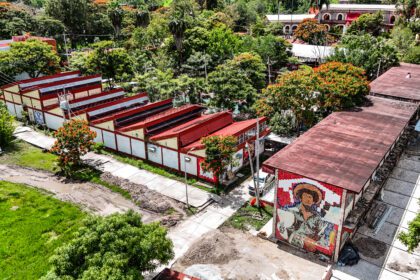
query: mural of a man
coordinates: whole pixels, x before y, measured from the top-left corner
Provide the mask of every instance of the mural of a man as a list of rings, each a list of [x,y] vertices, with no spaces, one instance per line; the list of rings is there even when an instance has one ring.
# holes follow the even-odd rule
[[[294,206],[287,209],[287,212],[283,210],[282,218],[288,221],[281,221],[279,228],[281,235],[293,245],[314,252],[317,245],[321,245],[323,247],[328,247],[331,233],[333,226],[331,223],[324,221],[320,212],[318,211],[320,203],[322,199],[322,191],[317,187],[308,183],[301,183],[294,186],[293,191],[293,195],[297,202]]]

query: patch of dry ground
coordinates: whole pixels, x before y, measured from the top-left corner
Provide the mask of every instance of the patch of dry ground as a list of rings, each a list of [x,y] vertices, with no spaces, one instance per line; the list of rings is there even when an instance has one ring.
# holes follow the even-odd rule
[[[178,271],[186,271],[190,274],[195,273],[203,279],[233,279],[237,280],[246,279],[303,279],[308,280],[315,279],[319,280],[325,271],[326,264],[314,262],[281,249],[275,244],[269,241],[253,236],[247,232],[243,232],[232,228],[223,227],[222,229],[213,231],[202,237],[204,238],[191,246],[187,253],[174,264],[173,268]]]
[[[118,194],[100,185],[87,182],[80,182],[72,181],[49,172],[16,166],[0,165],[0,180],[10,181],[16,183],[21,183],[50,192],[56,197],[61,200],[77,204],[86,210],[101,215],[107,215],[118,212],[124,212],[130,209],[141,214],[144,222],[159,221],[166,226],[174,226],[180,219],[184,218],[185,214],[181,206],[176,202],[148,189],[144,186],[131,183],[129,181],[117,178],[107,173],[102,174],[101,179],[111,184],[117,185],[131,194],[133,201],[129,200]]]

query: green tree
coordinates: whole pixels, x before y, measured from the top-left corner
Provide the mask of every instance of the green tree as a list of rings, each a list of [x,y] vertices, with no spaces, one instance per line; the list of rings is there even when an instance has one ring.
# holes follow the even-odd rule
[[[123,22],[124,15],[124,11],[121,7],[119,2],[117,1],[111,1],[108,5],[108,15],[110,19],[114,29],[114,34],[117,39],[120,35]]]
[[[171,9],[169,19],[169,29],[173,36],[175,42],[176,48],[180,55],[180,63],[183,61],[182,57],[183,47],[183,43],[185,31],[193,25],[195,20],[196,6],[195,1],[191,0],[174,0],[171,4]]]
[[[321,10],[324,5],[328,8],[330,4],[330,0],[310,0],[310,6],[315,8],[319,10]]]
[[[245,111],[249,109],[254,102],[258,90],[264,83],[264,67],[259,56],[247,53],[239,55],[219,66],[214,71],[209,74],[209,90],[213,95],[210,101],[210,105],[223,109],[234,109],[238,103],[240,111]]]
[[[372,14],[369,13],[363,14],[356,20],[351,23],[346,32],[349,34],[358,35],[368,33],[374,36],[379,36],[382,31],[382,27],[383,15],[380,11],[376,13]]]
[[[143,224],[139,214],[130,211],[124,214],[115,214],[105,217],[93,216],[84,221],[84,225],[75,233],[75,237],[67,244],[57,249],[54,256],[50,260],[52,267],[51,271],[45,276],[43,280],[52,279],[131,279],[144,279],[144,273],[156,269],[161,265],[166,264],[174,257],[172,241],[168,239],[166,229],[157,223]]]
[[[60,21],[59,20],[43,15],[45,16],[41,16],[35,17],[35,33],[40,36],[49,37],[54,37],[52,38],[59,36],[65,32],[65,28],[64,24]]]
[[[265,36],[260,36],[256,38],[249,36],[244,36],[242,39],[243,43],[242,50],[248,52],[254,52],[260,55],[262,59],[265,64],[269,65],[272,76],[277,72],[283,67],[285,67],[289,60],[292,55],[291,50],[292,45],[289,42],[282,38],[270,34]]]
[[[232,68],[237,69],[242,72],[247,76],[251,83],[253,87],[259,91],[260,90],[265,87],[266,83],[265,66],[261,58],[258,54],[246,53],[242,53],[235,56],[232,60],[228,61]]]
[[[335,62],[331,62],[320,65],[315,71],[320,81],[317,89],[320,93],[318,103],[318,107],[323,111],[328,113],[361,105],[365,101],[365,96],[369,94],[369,84],[365,76],[364,70],[361,68],[353,66],[352,64]]]
[[[113,48],[114,42],[112,41],[102,41],[92,45],[94,50],[90,54],[87,59],[87,66],[88,72],[93,73],[101,73],[105,77],[114,81],[126,81],[132,78],[133,74],[133,69],[131,59],[126,49],[122,48]]]
[[[30,14],[22,10],[18,10],[0,6],[0,38],[8,39],[13,36],[22,35],[26,32],[31,32],[34,28],[34,21]]]
[[[294,33],[295,37],[300,39],[307,43],[317,45],[325,44],[327,41],[327,28],[325,25],[321,24],[315,19],[305,19],[300,23],[299,23]]]
[[[174,97],[177,89],[177,85],[174,80],[174,75],[173,70],[169,69],[162,71],[156,68],[152,68],[142,75],[137,76],[136,79],[139,83],[139,90],[148,92],[149,98],[152,102],[165,99]]]
[[[393,66],[398,65],[397,51],[390,41],[384,38],[378,37],[374,37],[368,33],[363,35],[347,35],[343,37],[340,45],[336,47],[333,54],[327,59],[330,61],[336,61],[344,63],[350,63],[356,66],[364,69],[369,80],[373,79]]]
[[[9,145],[13,138],[14,126],[14,118],[8,111],[7,107],[1,102],[0,103],[0,148],[3,148]]]
[[[416,45],[412,45],[407,51],[402,58],[402,62],[403,61],[407,63],[420,64],[420,46]]]
[[[0,71],[4,72],[11,76],[14,76],[23,73],[27,73],[32,79],[42,74],[52,74],[56,72],[60,69],[59,64],[60,59],[57,55],[52,46],[48,44],[35,39],[31,39],[26,41],[12,43],[9,51],[0,52]]]
[[[70,33],[71,41],[74,48],[79,39],[78,34],[82,34],[86,33],[87,29],[87,24],[89,17],[89,13],[91,6],[91,1],[87,0],[46,0],[45,5],[45,11],[47,15],[60,21],[65,25],[66,29]]]
[[[309,67],[286,73],[278,77],[276,83],[267,87],[263,92],[262,96],[254,105],[257,115],[262,116],[267,116],[270,121],[270,126],[275,133],[284,134],[292,134],[299,131],[302,127],[307,128],[312,126],[321,118],[334,111],[351,108],[361,104],[364,100],[364,96],[369,93],[369,86],[363,70],[350,64],[346,64],[335,62],[326,63],[315,69]]]
[[[94,144],[93,140],[96,136],[96,132],[90,130],[87,122],[82,120],[73,119],[67,122],[54,133],[56,140],[51,150],[51,152],[58,155],[58,165],[66,176],[71,176],[82,164],[81,157],[91,150]]]
[[[415,219],[408,223],[408,232],[401,232],[398,237],[398,238],[402,243],[408,247],[408,251],[411,252],[418,247],[418,246],[420,242],[420,213],[417,213]]]
[[[218,183],[221,183],[222,179],[221,177],[228,167],[234,162],[233,155],[236,152],[237,138],[233,136],[208,136],[203,138],[202,138],[201,142],[205,145],[206,156],[204,160],[201,164],[202,169],[207,172],[212,172],[214,176],[218,179]]]

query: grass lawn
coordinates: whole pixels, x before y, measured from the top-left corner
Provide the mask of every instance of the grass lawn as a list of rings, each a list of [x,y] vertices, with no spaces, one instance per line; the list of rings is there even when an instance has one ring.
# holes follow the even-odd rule
[[[0,181],[0,261],[0,279],[37,279],[46,273],[49,269],[49,264],[48,259],[53,253],[55,249],[71,239],[73,233],[81,225],[81,221],[88,215],[78,208],[68,203],[57,200],[49,195],[23,185]]]
[[[242,207],[232,216],[225,222],[225,226],[231,226],[237,229],[246,230],[250,230],[248,229],[253,228],[256,230],[260,230],[272,217],[273,207],[266,205],[265,208],[261,208],[261,210],[255,207],[250,206],[249,203],[247,203]],[[262,214],[262,219],[261,217]]]
[[[48,153],[43,153],[42,150],[29,144],[25,142],[20,141],[16,141],[10,146],[5,149],[4,154],[0,158],[0,164],[11,164],[39,169],[54,172],[56,165],[56,156],[52,154]]]
[[[4,154],[0,158],[0,164],[12,164],[20,166],[27,167],[54,172],[59,171],[56,167],[56,162],[57,156],[50,153],[45,153],[40,149],[22,141],[18,141],[6,149]],[[87,181],[101,185],[110,189],[115,192],[119,193],[123,196],[129,199],[131,198],[130,194],[117,186],[110,184],[100,179],[101,172],[89,167],[85,167],[77,172],[74,176],[74,178],[82,181]]]

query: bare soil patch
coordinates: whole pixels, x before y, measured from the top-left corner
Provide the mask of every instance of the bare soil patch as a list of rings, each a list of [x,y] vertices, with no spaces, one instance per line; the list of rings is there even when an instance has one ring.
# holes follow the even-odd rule
[[[181,264],[185,266],[190,266],[197,263],[204,264],[223,264],[233,260],[237,259],[239,253],[235,247],[234,240],[229,236],[219,231],[213,231],[208,235],[198,242],[192,245],[191,247],[184,256],[181,261]]]
[[[377,259],[381,257],[386,253],[387,249],[387,247],[385,243],[370,237],[359,237],[353,242],[354,244],[358,249],[361,254],[367,257]]]
[[[185,212],[183,208],[183,204],[161,194],[149,189],[145,186],[131,182],[128,180],[124,179],[114,176],[108,172],[104,172],[106,173],[101,174],[101,180],[111,184],[119,186],[120,188],[129,192],[133,201],[141,208],[155,213],[164,217],[160,219],[162,225],[169,227],[175,226],[176,224],[186,216]]]
[[[276,244],[252,235],[250,233],[238,230],[231,227],[223,227],[222,229],[216,230],[204,235],[202,240],[192,245],[185,255],[176,262],[172,268],[178,271],[183,271],[194,272],[194,276],[201,276],[202,280],[211,279],[233,279],[237,280],[262,279],[303,279],[308,280],[315,279],[319,280],[322,276],[325,270],[326,264],[322,264],[315,262],[281,249]]]

